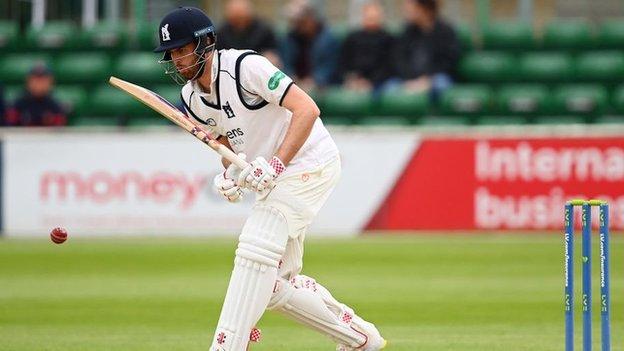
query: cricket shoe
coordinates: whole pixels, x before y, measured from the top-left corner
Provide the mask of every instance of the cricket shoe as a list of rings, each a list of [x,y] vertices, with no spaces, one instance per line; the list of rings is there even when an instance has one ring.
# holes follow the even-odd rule
[[[384,349],[387,343],[387,342],[381,335],[377,329],[373,324],[366,321],[356,315],[351,313],[348,311],[344,311],[341,316],[341,320],[350,326],[352,329],[366,337],[366,341],[361,346],[353,347],[342,344],[337,345],[336,351],[378,351]]]

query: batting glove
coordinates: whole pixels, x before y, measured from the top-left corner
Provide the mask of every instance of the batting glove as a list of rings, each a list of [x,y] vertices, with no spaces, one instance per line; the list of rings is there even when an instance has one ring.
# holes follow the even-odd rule
[[[275,156],[268,162],[264,158],[260,156],[250,163],[249,166],[242,170],[239,175],[237,184],[243,188],[247,188],[256,192],[261,192],[267,189],[273,189],[275,186],[275,179],[285,170],[285,166],[279,158]]]
[[[239,167],[232,163],[224,172],[220,173],[214,178],[213,183],[215,190],[220,194],[225,197],[226,200],[232,203],[238,202],[242,199],[243,193],[241,187],[236,184],[235,179],[237,179],[241,171]],[[244,160],[247,156],[241,153],[237,155]]]

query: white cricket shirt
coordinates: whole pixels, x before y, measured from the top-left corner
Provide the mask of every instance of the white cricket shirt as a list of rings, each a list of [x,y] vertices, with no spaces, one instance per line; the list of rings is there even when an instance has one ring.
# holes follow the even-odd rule
[[[205,93],[195,81],[189,81],[182,89],[181,96],[187,115],[204,124],[213,137],[226,136],[235,153],[246,153],[248,161],[260,156],[269,160],[275,155],[285,136],[293,114],[281,105],[284,97],[293,83],[292,79],[284,74],[264,57],[254,52],[230,49],[215,51],[212,66],[212,82],[209,93]],[[315,169],[338,156],[338,149],[319,117],[315,122],[310,135],[299,151],[287,166],[284,175]]]

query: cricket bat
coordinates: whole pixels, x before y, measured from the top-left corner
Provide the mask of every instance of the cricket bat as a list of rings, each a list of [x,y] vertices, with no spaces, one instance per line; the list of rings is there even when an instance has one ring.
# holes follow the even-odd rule
[[[207,131],[197,122],[193,120],[161,96],[145,88],[112,76],[110,76],[109,83],[132,96],[185,130],[210,147],[220,155],[240,168],[243,169],[247,167],[248,163],[237,155],[231,150],[211,137]]]

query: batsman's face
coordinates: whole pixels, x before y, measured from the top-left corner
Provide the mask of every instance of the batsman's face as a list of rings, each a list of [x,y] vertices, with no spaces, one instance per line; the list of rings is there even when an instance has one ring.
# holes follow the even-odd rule
[[[200,58],[196,55],[194,51],[196,47],[196,43],[191,43],[182,47],[171,50],[170,52],[173,63],[180,74],[185,78],[189,80],[195,77],[201,66],[197,64]]]

